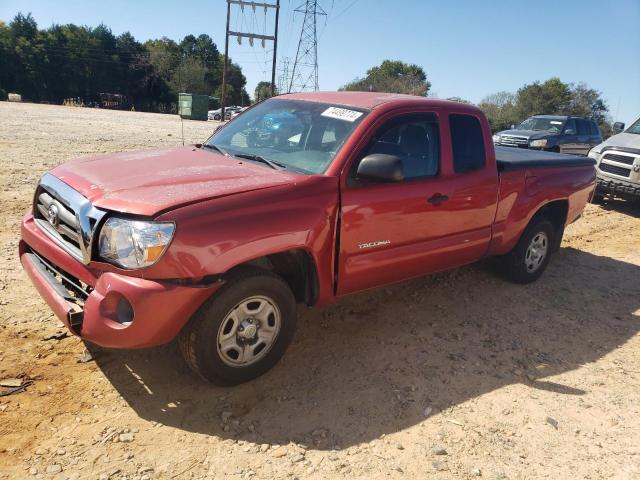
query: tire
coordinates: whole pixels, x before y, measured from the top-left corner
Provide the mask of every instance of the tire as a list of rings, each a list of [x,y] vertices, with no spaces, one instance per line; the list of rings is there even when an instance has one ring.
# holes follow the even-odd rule
[[[542,274],[548,265],[553,248],[556,232],[552,223],[544,217],[534,217],[523,233],[517,244],[511,252],[499,259],[500,270],[507,279],[517,284],[528,284],[538,279]],[[542,242],[546,245],[543,254]],[[542,258],[537,257],[542,254]]]
[[[217,121],[220,121],[221,119],[221,115],[219,114],[214,114],[214,115],[213,119]]]
[[[249,381],[267,372],[280,360],[293,337],[296,323],[296,302],[292,291],[282,278],[266,270],[251,267],[242,269],[230,278],[227,283],[202,305],[179,335],[178,343],[186,362],[194,372],[207,381],[222,386],[230,386]],[[271,341],[266,340],[271,335]]]

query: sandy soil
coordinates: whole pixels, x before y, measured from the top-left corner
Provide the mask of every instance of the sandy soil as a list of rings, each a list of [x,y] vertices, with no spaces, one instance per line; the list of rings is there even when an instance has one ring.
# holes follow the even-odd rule
[[[92,153],[180,145],[180,122],[175,116],[0,103],[1,220],[0,241],[0,379],[23,377],[34,382],[25,392],[0,398],[0,478],[231,478],[444,478],[529,479],[533,478],[640,479],[640,209],[621,201],[588,207],[583,218],[568,229],[561,249],[540,281],[526,287],[507,284],[485,263],[352,297],[324,309],[302,309],[298,332],[283,361],[271,372],[254,382],[230,390],[203,384],[186,368],[173,345],[146,351],[95,351],[95,361],[78,364],[85,347],[77,337],[44,340],[63,329],[27,280],[17,258],[20,216],[28,209],[38,177],[53,166],[73,157]],[[188,142],[206,139],[214,123],[184,122]]]

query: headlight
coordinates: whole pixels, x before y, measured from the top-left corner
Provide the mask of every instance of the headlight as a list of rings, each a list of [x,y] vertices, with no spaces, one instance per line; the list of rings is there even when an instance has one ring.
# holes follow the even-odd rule
[[[175,229],[175,223],[165,222],[139,221],[112,217],[107,220],[101,230],[99,238],[99,254],[105,260],[124,268],[139,268],[151,265],[161,257],[172,239]]]
[[[533,147],[545,147],[547,144],[547,139],[542,139],[538,140],[534,140],[530,142],[530,146]]]
[[[598,163],[600,159],[601,154],[602,153],[597,151],[594,149],[596,148],[592,149],[588,152],[588,157],[593,159]]]
[[[496,134],[497,135],[493,135],[493,142],[495,143],[499,143],[501,139],[501,136]]]

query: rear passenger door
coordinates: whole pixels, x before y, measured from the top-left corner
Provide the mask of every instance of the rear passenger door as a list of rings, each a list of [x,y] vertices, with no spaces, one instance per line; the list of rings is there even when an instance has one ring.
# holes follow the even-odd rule
[[[577,146],[576,153],[580,155],[587,155],[590,148],[590,136],[591,138],[590,121],[583,119],[575,119],[577,126]]]
[[[341,193],[341,223],[338,274],[338,295],[346,294],[450,268],[475,261],[483,256],[489,245],[497,195],[497,174],[494,163],[489,164],[484,138],[490,138],[490,132],[483,132],[478,117],[466,115],[448,115],[433,112],[397,116],[386,121],[377,129],[364,149],[358,153],[350,169],[349,178]],[[389,183],[362,182],[355,174],[360,160],[371,153],[384,153],[399,156],[402,161],[405,179],[401,182]],[[451,137],[456,145],[451,148]]]
[[[589,151],[595,146],[602,143],[602,137],[598,126],[594,120],[589,121],[591,134],[589,144]],[[588,150],[587,153],[588,155]]]
[[[560,142],[559,149],[561,153],[574,154],[579,153],[582,149],[578,142],[578,134],[577,127],[576,123],[574,119],[568,119],[565,124],[561,138]]]

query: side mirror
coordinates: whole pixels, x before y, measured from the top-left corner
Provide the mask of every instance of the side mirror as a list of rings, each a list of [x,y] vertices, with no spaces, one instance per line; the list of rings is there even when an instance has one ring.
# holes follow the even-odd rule
[[[401,159],[397,156],[384,154],[369,154],[361,160],[357,170],[357,178],[381,182],[398,182],[404,179],[402,163]]]
[[[566,135],[574,135],[577,133],[574,130],[574,129],[569,128],[564,131],[565,136]]]
[[[617,134],[621,132],[625,129],[625,123],[621,122],[616,122],[613,124],[612,131],[613,129],[613,134]]]

